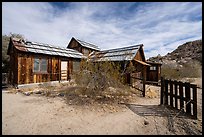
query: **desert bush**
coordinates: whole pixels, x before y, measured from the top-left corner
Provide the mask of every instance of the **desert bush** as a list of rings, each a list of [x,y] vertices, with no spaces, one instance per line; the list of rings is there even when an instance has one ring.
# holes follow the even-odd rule
[[[189,62],[183,65],[183,69],[179,72],[181,72],[180,76],[181,74],[181,77],[196,78],[203,76],[202,75],[202,67],[198,61],[193,61]]]
[[[162,66],[161,73],[162,77],[164,77],[170,79],[174,79],[191,78],[197,78],[203,76],[201,75],[202,73],[202,68],[201,64],[197,61],[191,61],[187,63],[182,65],[182,67],[176,68],[172,68],[169,66],[164,65]]]
[[[99,62],[81,61],[80,67],[80,71],[77,72],[73,74],[73,79],[74,77],[77,87],[73,90],[67,90],[66,94],[67,98],[67,101],[74,100],[75,104],[79,99],[82,104],[89,102],[111,102],[115,102],[128,100],[127,97],[130,96],[130,87],[124,84],[124,77],[123,77],[121,68],[121,64],[117,62],[107,62],[109,61]]]
[[[115,62],[110,62],[106,61],[102,62],[92,62],[82,61],[81,64],[81,70],[74,74],[74,77],[76,84],[83,87],[84,86],[90,90],[91,89],[95,91],[102,91],[111,86],[114,87],[120,87],[124,86],[123,81],[123,77],[121,74],[120,64]]]

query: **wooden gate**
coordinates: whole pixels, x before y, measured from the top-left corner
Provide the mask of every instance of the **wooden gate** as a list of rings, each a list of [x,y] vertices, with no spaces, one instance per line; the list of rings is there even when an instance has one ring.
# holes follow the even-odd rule
[[[145,96],[145,85],[144,76],[142,76],[142,72],[134,72],[136,73],[131,73],[130,76],[130,85],[134,88],[142,92],[144,98]]]
[[[160,104],[168,105],[176,109],[181,110],[188,115],[192,116],[193,118],[197,119],[197,85],[192,84],[185,82],[185,83],[178,81],[167,80],[162,78],[161,79],[161,93]]]

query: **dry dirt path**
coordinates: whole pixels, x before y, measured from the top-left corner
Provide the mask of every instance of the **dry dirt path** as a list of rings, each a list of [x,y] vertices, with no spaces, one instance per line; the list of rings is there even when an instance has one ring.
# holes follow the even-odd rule
[[[21,134],[25,135],[30,134],[44,135],[51,134],[57,135],[64,134],[62,135],[75,134],[79,135],[81,134],[85,135],[100,134],[110,135],[113,134],[120,135],[118,134],[127,135],[156,135],[163,134],[161,135],[178,134],[187,134],[183,131],[170,132],[168,126],[168,118],[158,113],[159,95],[155,98],[149,98],[137,97],[133,103],[128,105],[120,104],[120,109],[117,109],[117,111],[108,111],[96,106],[92,107],[84,106],[77,106],[69,105],[64,102],[63,98],[58,97],[52,98],[48,98],[44,96],[34,95],[26,96],[20,93],[17,94],[11,93],[2,92],[2,134],[6,135],[9,134]]]

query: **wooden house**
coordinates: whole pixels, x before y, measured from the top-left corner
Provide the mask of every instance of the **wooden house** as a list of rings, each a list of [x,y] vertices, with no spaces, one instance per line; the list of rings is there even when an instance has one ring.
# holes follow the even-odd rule
[[[143,44],[139,44],[141,45],[137,45],[126,47],[113,49],[100,51],[95,51],[90,54],[88,58],[92,61],[96,62],[109,61],[119,63],[121,66],[122,71],[125,75],[124,76],[126,80],[126,83],[133,86],[142,91],[143,91],[143,96],[145,96],[145,84],[147,83],[147,79],[149,83],[153,82],[157,83],[160,79],[161,75],[161,63],[149,62],[146,61],[144,52],[143,48]]]
[[[25,84],[32,83],[38,83],[43,82],[54,81],[69,80],[72,73],[74,71],[80,68],[80,60],[86,57],[83,54],[77,51],[72,49],[62,48],[46,44],[39,43],[27,41],[20,39],[12,38],[11,36],[10,40],[7,54],[10,55],[10,62],[9,79],[9,83],[13,85]]]
[[[10,84],[17,85],[22,84],[37,83],[53,81],[59,81],[66,80],[64,81],[70,80],[72,72],[80,70],[80,62],[82,58],[99,63],[103,61],[107,61],[116,62],[121,65],[121,72],[123,73],[127,83],[131,85],[135,85],[137,87],[138,81],[142,81],[143,85],[143,91],[145,91],[145,84],[152,81],[157,83],[160,79],[161,75],[161,64],[153,62],[146,61],[144,52],[143,48],[143,44],[126,47],[100,51],[100,49],[95,45],[73,38],[70,41],[67,48],[63,48],[41,43],[32,42],[14,38],[11,37],[9,42],[8,55],[10,55],[10,65],[9,76],[8,80]]]
[[[119,63],[120,63],[122,71],[125,75],[124,75],[127,84],[133,85],[134,83],[139,81],[136,86],[140,85],[141,87],[141,83],[143,83],[141,88],[140,89],[140,90],[145,91],[145,84],[147,71],[146,71],[148,66],[152,66],[150,64],[146,63],[145,57],[143,49],[143,44],[139,44],[141,45],[136,45],[127,47],[114,49],[99,51],[92,52],[89,57],[91,61],[97,62],[108,61]],[[129,69],[130,67],[131,69],[131,70]]]
[[[87,56],[92,52],[95,51],[100,51],[100,48],[97,46],[93,44],[91,44],[87,42],[77,39],[73,37],[72,38],[69,43],[67,47],[68,48],[70,48],[78,51],[84,55]]]

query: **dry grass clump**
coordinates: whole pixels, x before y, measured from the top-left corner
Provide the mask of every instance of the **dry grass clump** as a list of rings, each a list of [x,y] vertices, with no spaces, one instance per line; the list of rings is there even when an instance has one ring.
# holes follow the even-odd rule
[[[125,91],[118,88],[119,89],[116,89],[112,87],[107,88],[107,89],[102,92],[94,92],[93,94],[92,90],[84,90],[84,87],[70,87],[65,90],[66,91],[60,91],[64,93],[66,100],[68,104],[77,105],[83,105],[100,104],[115,104],[128,102],[132,99],[134,95],[129,91],[127,90]]]
[[[201,75],[202,73],[202,67],[200,63],[196,61],[189,61],[191,62],[187,62],[187,63],[182,65],[182,67],[176,68],[171,68],[171,67],[166,65],[162,65],[161,74],[164,77],[168,79],[174,79],[191,78],[197,78],[203,76]]]

